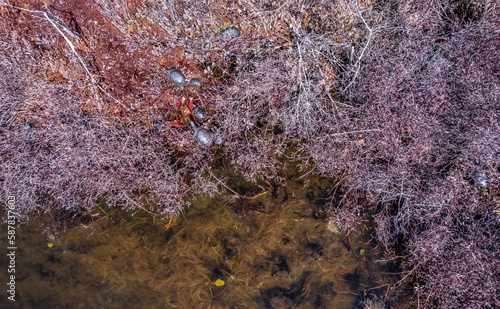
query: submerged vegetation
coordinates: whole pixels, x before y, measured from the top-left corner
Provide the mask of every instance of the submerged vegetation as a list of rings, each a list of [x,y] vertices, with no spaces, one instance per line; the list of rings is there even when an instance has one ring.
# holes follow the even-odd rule
[[[303,172],[338,179],[322,209],[338,229],[347,234],[360,229],[366,221],[375,222],[375,235],[387,251],[400,255],[408,273],[405,279],[414,286],[414,302],[417,307],[459,308],[499,308],[500,280],[500,120],[500,7],[496,1],[441,1],[437,0],[379,1],[229,1],[111,0],[29,1],[0,0],[0,197],[17,196],[19,216],[25,221],[45,212],[68,219],[99,213],[98,200],[130,210],[142,209],[154,217],[174,217],[184,210],[193,196],[200,193],[214,196],[224,191],[235,193],[229,176],[221,172],[226,161],[249,180],[274,189],[288,186],[287,164],[296,163]],[[201,148],[188,125],[168,125],[194,123],[191,105],[187,112],[176,103],[186,96],[208,113],[207,120],[193,127],[225,138]],[[241,216],[257,207],[243,199],[236,203]],[[289,297],[285,290],[274,292],[276,297]]]
[[[233,196],[213,198],[198,196],[184,215],[171,220],[154,220],[146,211],[132,215],[117,208],[104,208],[107,214],[92,224],[69,229],[66,233],[58,233],[48,230],[48,237],[37,232],[37,226],[32,222],[20,229],[19,244],[26,248],[18,263],[23,266],[18,275],[24,279],[17,286],[22,293],[16,303],[19,307],[54,308],[248,308],[330,308],[333,303],[339,309],[354,309],[361,299],[371,302],[373,292],[391,285],[398,275],[386,276],[380,272],[395,271],[393,265],[372,262],[378,259],[383,260],[384,248],[371,241],[369,233],[362,237],[354,234],[347,237],[327,227],[324,220],[317,220],[311,211],[311,205],[322,200],[321,192],[329,183],[314,176],[309,186],[302,186],[299,181],[275,192],[265,191],[250,197]]]

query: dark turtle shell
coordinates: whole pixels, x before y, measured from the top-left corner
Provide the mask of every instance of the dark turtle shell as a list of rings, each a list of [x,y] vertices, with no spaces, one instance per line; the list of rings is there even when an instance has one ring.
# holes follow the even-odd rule
[[[197,127],[196,123],[192,120],[190,123],[194,131],[194,133],[193,138],[198,141],[199,145],[204,148],[210,148],[213,144],[214,142],[213,137],[213,133],[207,130],[203,127]]]
[[[485,172],[480,170],[476,170],[473,174],[473,178],[475,185],[479,188],[481,188],[486,189],[488,186],[488,178],[485,173]]]
[[[197,78],[194,78],[190,80],[190,85],[194,87],[198,87],[201,86],[201,80]]]
[[[220,32],[220,36],[221,38],[230,37],[236,37],[240,35],[240,31],[237,27],[233,26],[231,26],[221,30]]]
[[[158,133],[158,132],[162,132],[163,128],[162,124],[156,123],[158,124],[154,124],[152,128],[152,131]]]
[[[211,132],[202,127],[198,127],[193,136],[198,142],[202,148],[210,148],[213,144],[213,137]]]
[[[209,118],[208,114],[207,114],[205,109],[202,107],[198,107],[200,106],[196,107],[192,110],[192,114],[203,122],[205,120]]]
[[[217,133],[215,134],[214,143],[217,145],[222,145],[226,139],[225,135],[221,133]]]
[[[175,85],[179,87],[183,87],[186,83],[186,79],[182,72],[176,69],[169,69],[171,70],[167,70],[167,73],[169,78]]]
[[[25,124],[20,125],[20,129],[27,131],[31,131],[33,129],[33,125],[29,123],[25,123]]]

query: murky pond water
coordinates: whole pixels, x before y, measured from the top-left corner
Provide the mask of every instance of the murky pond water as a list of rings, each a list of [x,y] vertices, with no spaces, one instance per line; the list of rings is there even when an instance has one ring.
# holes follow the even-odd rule
[[[216,198],[198,196],[186,213],[172,220],[154,220],[151,215],[142,212],[128,213],[112,209],[87,228],[81,226],[68,229],[65,233],[45,230],[36,221],[18,228],[16,276],[16,303],[9,302],[10,308],[282,308],[356,308],[371,289],[388,282],[389,278],[382,275],[375,260],[381,259],[381,246],[376,247],[368,235],[342,235],[321,213],[321,205],[327,202],[319,197],[327,185],[318,178],[306,187],[297,182],[272,191],[259,191],[251,197],[231,196]],[[8,261],[2,254],[2,270]]]

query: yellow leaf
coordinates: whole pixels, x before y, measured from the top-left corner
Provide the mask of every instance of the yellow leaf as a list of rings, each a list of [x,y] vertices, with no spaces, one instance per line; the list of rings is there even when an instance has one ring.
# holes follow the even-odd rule
[[[365,251],[366,250],[362,249],[360,251],[360,255],[364,255]]]
[[[47,245],[49,248],[53,247],[53,244],[51,243],[47,243]]]
[[[223,280],[219,279],[218,278],[215,282],[215,286],[219,286],[218,287],[225,285],[225,282]]]

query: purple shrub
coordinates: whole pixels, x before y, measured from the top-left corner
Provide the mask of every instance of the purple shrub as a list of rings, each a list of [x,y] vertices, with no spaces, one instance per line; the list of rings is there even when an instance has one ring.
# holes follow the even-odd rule
[[[95,66],[100,67],[83,56],[84,62],[77,61],[64,40],[58,43],[58,33],[47,19],[35,24],[33,14],[6,8],[1,23],[3,41],[0,47],[0,83],[1,95],[0,120],[1,170],[0,196],[5,197],[13,194],[20,205],[18,210],[23,220],[29,220],[28,215],[41,212],[61,211],[73,215],[95,211],[95,203],[97,199],[105,200],[109,205],[120,205],[127,209],[144,209],[156,215],[167,216],[177,215],[187,204],[185,198],[190,192],[204,189],[213,194],[218,188],[204,174],[208,154],[197,146],[189,130],[175,130],[164,125],[165,129],[159,132],[151,129],[155,122],[167,122],[168,117],[174,117],[175,113],[169,104],[150,103],[148,96],[141,94],[146,86],[150,96],[157,91],[155,78],[141,84],[123,86],[123,81],[111,76],[106,81],[117,87],[115,91],[103,84],[96,84]],[[187,180],[190,173],[194,183],[188,185]]]
[[[498,307],[499,281],[500,259],[498,249],[500,238],[498,219],[485,210],[478,213],[451,215],[442,214],[441,218],[437,218],[426,223],[430,227],[423,232],[414,234],[411,241],[409,262],[416,266],[415,286],[418,302],[425,307],[431,307],[433,303],[441,308],[493,308]]]
[[[376,204],[374,217],[378,237],[388,247],[404,245],[409,256],[408,263],[410,269],[416,266],[418,302],[424,300],[426,306],[448,308],[492,308],[499,305],[496,296],[500,290],[498,259],[498,218],[492,215],[492,210],[498,207],[498,190],[500,147],[500,93],[498,88],[500,63],[498,33],[492,31],[498,24],[498,10],[493,3],[485,3],[485,8],[472,19],[458,18],[456,7],[435,2],[429,3],[412,2],[409,6],[400,6],[392,21],[399,23],[403,16],[412,16],[403,24],[396,24],[375,35],[369,51],[363,55],[361,70],[352,84],[353,74],[347,76],[344,85],[350,85],[343,95],[343,102],[351,106],[339,108],[343,126],[333,126],[327,134],[304,145],[303,149],[313,157],[320,172],[333,176],[341,171],[346,173],[348,189],[343,207],[359,214],[358,199],[351,197],[365,191],[368,204]],[[340,222],[350,218],[338,211]],[[489,182],[476,180],[478,174]]]

